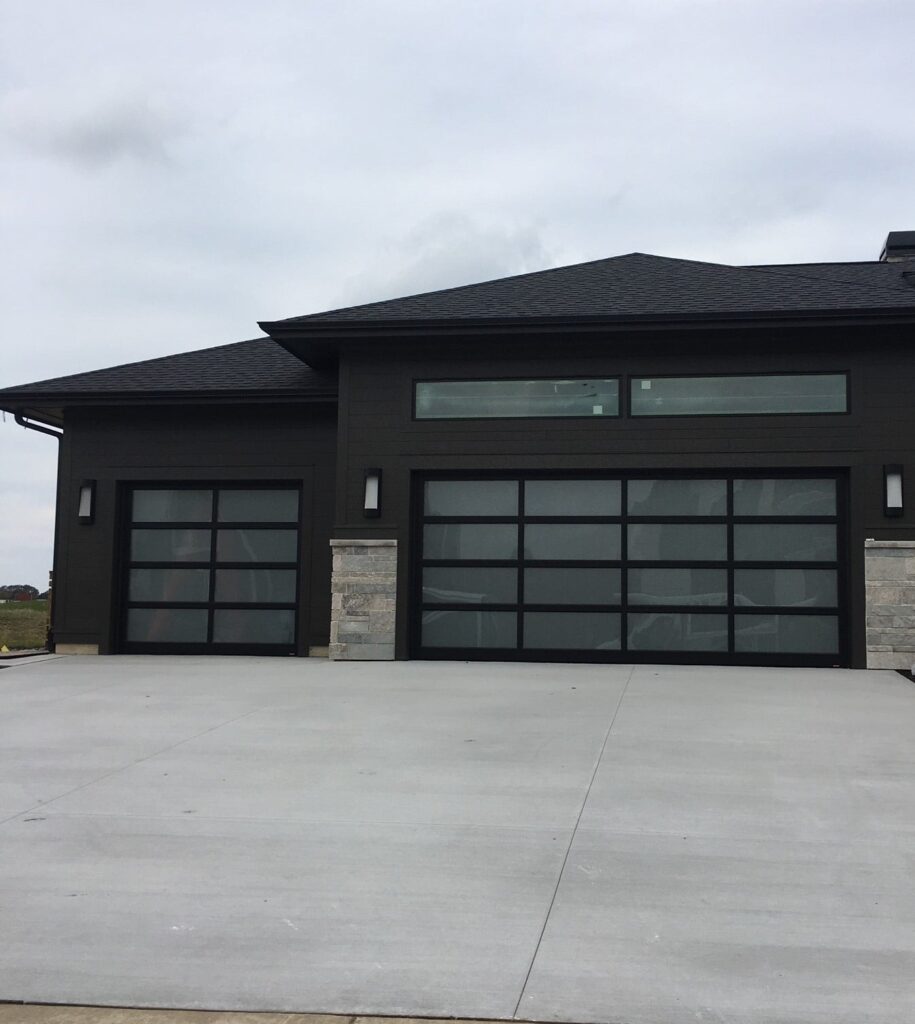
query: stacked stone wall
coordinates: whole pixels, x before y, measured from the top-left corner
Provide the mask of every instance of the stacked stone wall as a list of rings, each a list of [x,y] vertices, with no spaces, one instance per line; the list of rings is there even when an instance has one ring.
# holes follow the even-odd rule
[[[886,669],[909,669],[915,662],[915,541],[889,541],[867,540],[865,546],[867,668]]]
[[[355,539],[331,539],[333,553],[331,630],[329,653],[330,660],[394,660],[395,616],[397,577],[397,540]]]

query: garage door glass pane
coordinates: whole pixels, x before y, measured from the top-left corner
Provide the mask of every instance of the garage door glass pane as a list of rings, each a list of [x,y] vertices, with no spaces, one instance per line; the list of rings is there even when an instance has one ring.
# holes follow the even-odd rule
[[[836,527],[830,524],[734,524],[734,558],[738,561],[835,561],[837,555],[836,546]]]
[[[782,615],[760,615],[738,614],[735,618],[735,648],[737,652],[836,654],[839,648],[838,618],[833,616],[806,615],[802,616]]]
[[[619,604],[621,592],[621,570],[613,568],[526,568],[524,574],[524,601],[529,604]]]
[[[748,605],[786,607],[792,606],[805,607],[836,607],[838,602],[837,587],[837,573],[833,570],[807,569],[737,569],[734,574],[734,600],[736,605]]]
[[[492,559],[516,559],[518,552],[518,526],[505,524],[429,524],[424,527],[424,557],[431,560]]]
[[[739,479],[734,481],[734,514],[740,516],[832,516],[836,514],[836,481],[832,479]]]
[[[132,608],[128,610],[127,625],[127,640],[134,642],[163,643],[205,643],[207,638],[208,613],[206,609],[152,609]]]
[[[518,482],[510,480],[443,480],[425,482],[424,514],[428,516],[518,516]]]
[[[571,523],[567,524],[528,524],[524,533],[524,558],[531,560],[615,560],[620,558],[620,526],[616,524]]]
[[[209,598],[210,572],[206,569],[134,569],[129,570],[129,600],[133,602],[206,602]]]
[[[131,562],[210,562],[210,541],[211,535],[209,530],[184,529],[132,529],[131,534]]]
[[[618,650],[621,646],[620,615],[615,613],[549,612],[525,612],[524,617],[524,645],[525,649]]]
[[[433,610],[422,613],[422,644],[429,647],[492,648],[514,648],[516,644],[517,616],[515,612],[477,611],[440,611]]]
[[[217,560],[221,562],[296,562],[298,533],[292,530],[248,529],[220,529],[218,533],[217,546]]]
[[[727,571],[717,569],[659,568],[655,569],[631,569],[628,573],[628,602],[632,605],[727,605]]]
[[[672,561],[724,561],[727,557],[727,529],[725,525],[691,524],[629,524],[628,529],[628,558],[635,560]]]
[[[293,603],[296,598],[296,571],[281,569],[220,569],[216,571],[215,592],[215,601],[227,603]]]
[[[628,618],[628,642],[630,650],[647,651],[693,651],[726,652],[728,647],[728,616],[721,614],[670,613],[659,612],[650,614],[644,613],[629,613]]]
[[[289,489],[266,489],[232,490],[219,490],[217,501],[218,519],[222,522],[293,522],[298,521],[298,491]]]
[[[727,511],[727,486],[725,480],[678,480],[674,479],[652,480],[633,479],[628,482],[628,512],[634,516],[724,516]]]
[[[212,517],[212,490],[168,489],[138,489],[133,491],[132,510],[132,521],[137,522],[209,522]]]
[[[467,567],[426,567],[423,571],[423,600],[427,603],[510,604],[517,602],[517,570],[513,568]]]
[[[619,516],[621,507],[621,486],[619,481],[595,480],[532,480],[525,483],[524,512],[525,516]]]
[[[293,610],[252,610],[216,609],[214,613],[213,643],[292,644],[294,640],[294,622],[295,614]]]

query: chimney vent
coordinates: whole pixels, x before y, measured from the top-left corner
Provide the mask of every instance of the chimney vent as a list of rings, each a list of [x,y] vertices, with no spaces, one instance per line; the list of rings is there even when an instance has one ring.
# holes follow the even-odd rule
[[[915,260],[915,231],[892,231],[888,235],[879,259],[883,262],[894,262],[906,260]]]

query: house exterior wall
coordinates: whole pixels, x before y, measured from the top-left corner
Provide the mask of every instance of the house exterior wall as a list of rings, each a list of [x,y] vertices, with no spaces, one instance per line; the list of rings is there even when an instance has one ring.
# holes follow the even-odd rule
[[[341,358],[336,537],[389,538],[398,542],[396,655],[407,658],[411,559],[411,486],[415,474],[431,471],[623,470],[836,469],[848,478],[848,600],[851,665],[866,666],[864,539],[915,540],[915,405],[912,401],[915,360],[910,329],[888,328],[807,329],[762,328],[744,331],[615,336],[431,339],[424,343],[348,343]],[[840,415],[697,417],[634,419],[625,415],[626,376],[794,372],[849,372],[850,413]],[[616,419],[415,421],[412,408],[414,380],[526,377],[621,377],[622,416]],[[901,463],[906,469],[908,492],[904,516],[890,520],[883,513],[883,465]],[[384,472],[381,517],[364,519],[362,507],[364,469],[377,466]]]
[[[65,649],[71,645],[96,645],[101,654],[116,650],[119,600],[120,519],[126,487],[131,483],[183,481],[242,482],[281,481],[301,484],[305,511],[300,580],[301,609],[296,644],[298,654],[307,654],[309,648],[329,644],[331,556],[329,546],[333,521],[336,432],[336,407],[331,403],[316,404],[232,405],[67,409],[62,443],[58,503],[58,558],[54,616],[55,642]],[[80,482],[85,479],[96,480],[95,518],[90,526],[78,523],[76,513]]]

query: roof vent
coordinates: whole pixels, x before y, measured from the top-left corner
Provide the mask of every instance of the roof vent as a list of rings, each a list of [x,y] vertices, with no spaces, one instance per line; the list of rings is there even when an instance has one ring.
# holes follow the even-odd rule
[[[879,259],[883,262],[892,262],[915,259],[915,231],[894,231],[889,233]]]

